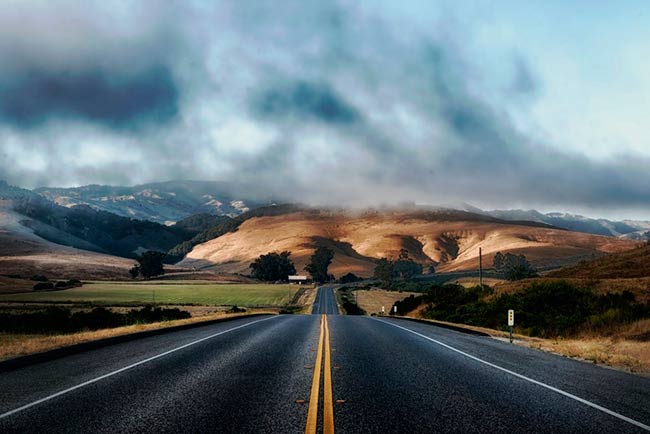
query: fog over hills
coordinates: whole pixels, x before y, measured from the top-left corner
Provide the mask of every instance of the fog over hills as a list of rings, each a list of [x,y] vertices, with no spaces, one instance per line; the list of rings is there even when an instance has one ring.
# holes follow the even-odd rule
[[[203,213],[218,215],[235,216],[261,205],[263,201],[251,198],[252,194],[246,192],[245,186],[238,186],[223,182],[201,181],[168,181],[170,182],[152,183],[134,186],[116,186],[92,185],[70,188],[38,188],[33,191],[62,206],[88,205],[96,209],[110,212],[122,216],[161,223],[172,223],[194,214]]]
[[[155,222],[168,225],[196,214],[234,217],[253,209],[276,202],[291,203],[301,202],[301,198],[285,194],[280,198],[273,199],[271,195],[261,195],[259,186],[231,182],[176,180],[132,186],[119,186],[91,185],[67,188],[45,187],[29,190],[12,186],[0,180],[0,194],[36,197],[37,195],[62,206],[70,208],[79,205],[87,205],[97,210],[110,212],[120,216]],[[405,203],[400,206],[389,207],[399,209],[413,208],[422,209],[454,209],[493,217],[503,220],[537,222],[568,230],[592,234],[617,237],[633,240],[650,240],[650,221],[640,220],[615,220],[600,218],[593,218],[571,213],[557,212],[543,213],[533,209],[485,210],[464,202],[440,206],[418,206],[412,203]]]
[[[42,188],[32,191],[0,183],[0,198],[3,202],[0,227],[6,241],[18,246],[27,235],[34,242],[34,253],[41,252],[46,244],[49,258],[69,254],[69,248],[131,258],[145,250],[156,250],[168,253],[168,260],[184,266],[210,269],[221,272],[247,273],[250,262],[260,255],[271,251],[290,250],[300,267],[317,246],[326,245],[335,249],[334,272],[342,274],[351,270],[365,276],[371,274],[376,258],[393,256],[405,247],[419,263],[434,265],[442,271],[470,270],[478,266],[477,248],[482,247],[488,264],[490,256],[500,250],[526,254],[534,265],[552,268],[611,252],[630,249],[650,226],[648,222],[625,221],[621,222],[556,213],[544,214],[534,210],[484,211],[470,205],[463,205],[467,210],[403,204],[399,207],[380,207],[372,209],[319,208],[306,205],[260,206],[264,202],[257,197],[251,198],[242,186],[220,182],[173,181],[130,187],[93,185],[73,188]],[[91,269],[96,257],[81,255],[80,265]],[[9,247],[5,253],[4,265],[17,261]],[[32,253],[18,249],[21,259]]]

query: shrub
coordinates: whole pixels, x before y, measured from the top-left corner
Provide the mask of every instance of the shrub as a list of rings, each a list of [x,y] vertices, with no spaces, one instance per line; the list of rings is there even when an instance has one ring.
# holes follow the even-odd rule
[[[408,298],[395,304],[400,314],[404,314],[424,304],[423,317],[499,329],[506,329],[506,313],[508,309],[514,309],[516,313],[516,326],[519,331],[531,335],[548,337],[571,334],[587,329],[600,329],[605,331],[614,325],[650,317],[650,305],[636,303],[633,294],[626,292],[614,294],[597,295],[588,289],[574,286],[565,281],[548,282],[543,281],[533,283],[518,293],[489,297],[492,291],[489,287],[481,287],[465,288],[459,285],[432,285],[426,295]]]
[[[68,309],[53,307],[38,312],[20,313],[0,313],[0,331],[14,333],[71,333],[86,330],[95,330],[139,323],[147,323],[170,320],[190,318],[190,313],[176,308],[170,309],[154,308],[149,306],[141,309],[133,309],[126,313],[114,312],[102,307],[97,307],[89,311],[82,311],[73,313]]]
[[[47,282],[49,279],[44,275],[35,275],[31,277],[30,280],[34,281],[43,282]]]
[[[344,284],[357,282],[363,280],[363,279],[357,276],[353,273],[349,272],[340,278],[340,282]]]
[[[50,282],[38,282],[33,286],[33,290],[37,291],[48,290],[54,289],[54,284]]]

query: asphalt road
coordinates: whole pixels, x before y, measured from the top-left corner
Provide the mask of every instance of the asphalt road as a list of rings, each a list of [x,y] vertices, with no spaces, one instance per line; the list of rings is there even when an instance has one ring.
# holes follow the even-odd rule
[[[309,409],[313,406],[318,419],[317,432],[360,433],[638,433],[649,432],[641,425],[650,425],[650,379],[619,372],[482,337],[403,320],[336,315],[335,297],[331,289],[320,289],[313,315],[294,315],[247,318],[117,344],[0,374],[0,433],[305,433]],[[323,427],[327,407],[332,408],[333,428]],[[334,398],[327,399],[328,387]]]
[[[319,288],[312,308],[312,314],[321,314],[334,315],[338,314],[338,309],[336,299],[334,292],[334,287],[330,286],[324,286]]]

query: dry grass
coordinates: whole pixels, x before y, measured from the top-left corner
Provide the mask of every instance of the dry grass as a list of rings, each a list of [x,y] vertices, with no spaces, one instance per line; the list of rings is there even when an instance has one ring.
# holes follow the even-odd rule
[[[23,292],[28,292],[32,291],[33,287],[36,282],[31,280],[10,278],[4,276],[0,276],[0,294],[18,293]]]
[[[636,372],[650,375],[650,342],[641,342],[602,337],[595,338],[547,340],[540,342],[526,342],[526,346],[600,364],[623,369],[630,372]]]
[[[312,308],[317,294],[317,289],[316,285],[311,287],[306,287],[304,291],[298,300],[297,304],[302,307],[299,313],[307,314],[311,313]]]
[[[627,371],[650,376],[650,318],[629,324],[620,326],[606,334],[615,333],[614,337],[586,333],[574,338],[564,338],[552,339],[536,338],[517,334],[513,335],[515,344],[603,365]],[[422,320],[437,323],[441,323],[482,332],[501,340],[509,338],[507,332],[481,327],[477,327],[432,320]],[[410,317],[417,317],[411,313]]]
[[[637,278],[650,276],[650,245],[642,245],[637,248],[632,250],[610,254],[594,260],[588,261],[550,273],[549,275],[553,277],[601,278],[605,278],[609,279],[614,278]]]
[[[417,293],[407,292],[388,291],[379,289],[373,289],[369,290],[361,290],[353,291],[356,297],[356,301],[359,306],[369,314],[376,313],[380,313],[383,305],[385,308],[385,313],[388,313],[396,301],[400,301],[411,295],[417,296],[422,294]]]
[[[478,286],[480,281],[479,277],[463,277],[447,282],[461,285],[467,288]],[[483,284],[492,287],[507,282],[503,279],[493,278],[483,278]]]
[[[70,334],[56,335],[24,335],[0,333],[0,360],[41,352],[63,347],[110,337],[125,335],[150,330],[161,329],[180,325],[198,323],[215,319],[229,317],[247,316],[251,313],[265,313],[276,314],[277,310],[263,309],[265,310],[250,310],[246,313],[240,314],[228,314],[224,312],[215,312],[187,319],[129,326]]]

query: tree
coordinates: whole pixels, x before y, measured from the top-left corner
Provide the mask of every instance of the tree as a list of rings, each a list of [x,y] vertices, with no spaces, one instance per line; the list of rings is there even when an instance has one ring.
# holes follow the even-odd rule
[[[385,258],[380,258],[377,262],[377,264],[374,270],[374,278],[378,279],[386,283],[388,283],[392,278],[394,273],[393,264],[392,262]]]
[[[515,255],[510,253],[502,254],[501,252],[497,252],[493,260],[493,264],[495,271],[507,280],[514,281],[537,276],[537,272],[534,267],[533,268],[524,255]]]
[[[132,279],[136,279],[140,273],[140,269],[139,265],[135,264],[130,270],[129,268],[129,274],[131,275]]]
[[[428,274],[433,275],[431,274],[435,274],[435,266],[432,264],[431,263],[428,267]]]
[[[353,273],[349,272],[341,277],[340,280],[341,283],[352,283],[357,282],[363,280],[363,279],[357,276]]]
[[[393,267],[393,274],[406,280],[410,279],[416,275],[422,274],[422,265],[415,262],[409,257],[409,253],[407,249],[401,248],[397,261],[394,262]]]
[[[138,264],[138,268],[139,274],[143,276],[146,279],[164,274],[163,261],[166,255],[165,253],[156,251],[146,251],[141,255],[137,258]]]
[[[331,277],[328,272],[328,268],[331,263],[334,256],[334,251],[326,247],[318,247],[310,259],[310,263],[304,268],[311,276],[314,281],[319,282],[325,282],[329,281]]]
[[[290,258],[291,252],[287,251],[284,251],[280,253],[269,253],[265,255],[261,255],[249,266],[252,271],[251,275],[255,278],[264,281],[286,281],[289,275],[294,275],[296,271],[294,264]]]

